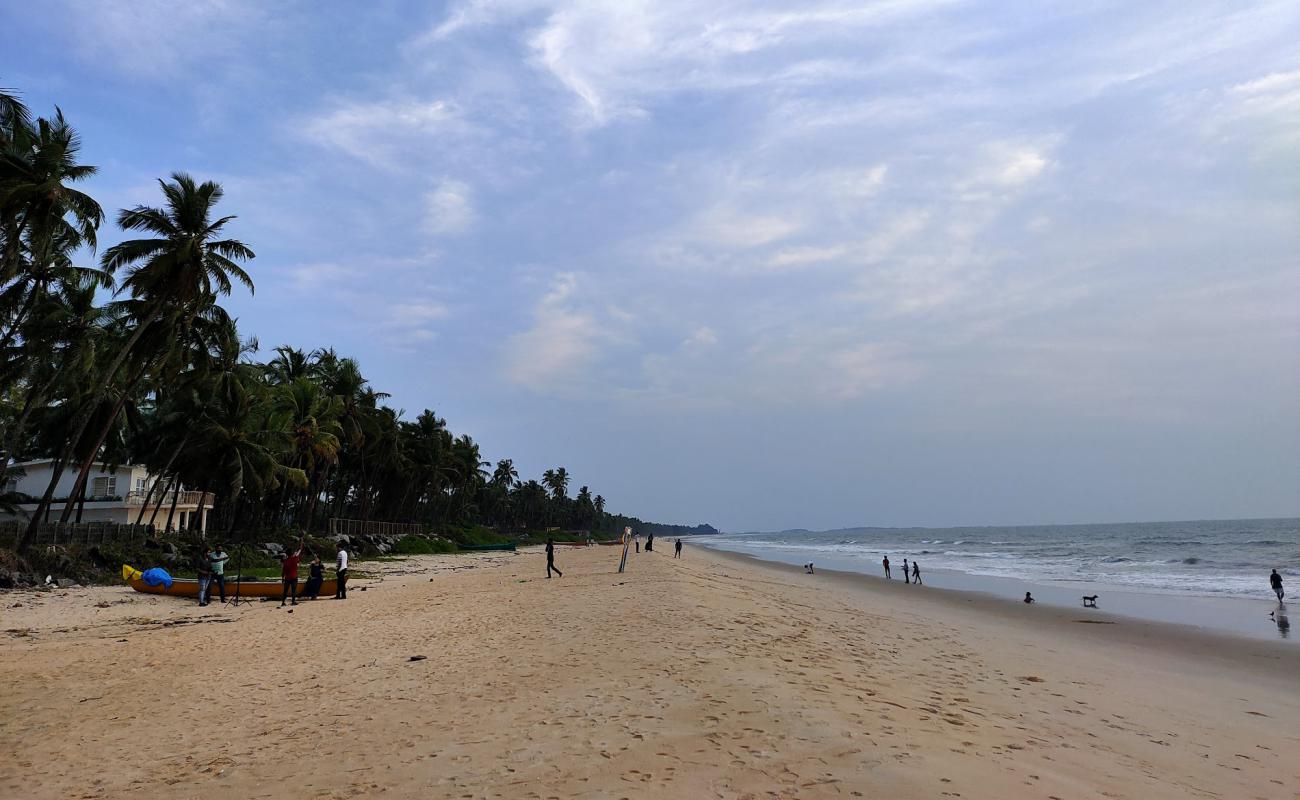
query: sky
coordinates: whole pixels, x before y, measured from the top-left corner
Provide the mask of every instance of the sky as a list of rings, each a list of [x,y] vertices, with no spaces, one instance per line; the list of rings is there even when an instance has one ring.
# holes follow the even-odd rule
[[[224,184],[230,232],[254,248],[255,296],[237,292],[226,304],[262,346],[331,347],[351,357],[409,418],[430,407],[494,459],[511,457],[526,478],[561,464],[617,510],[647,519],[750,530],[888,525],[979,525],[1300,516],[1300,47],[1300,4],[1285,2],[1004,3],[937,0],[746,2],[480,0],[343,2],[0,0],[0,86],[17,88],[38,113],[60,106],[85,139],[83,160],[101,168],[86,188],[108,209],[161,202],[155,181],[179,169]]]

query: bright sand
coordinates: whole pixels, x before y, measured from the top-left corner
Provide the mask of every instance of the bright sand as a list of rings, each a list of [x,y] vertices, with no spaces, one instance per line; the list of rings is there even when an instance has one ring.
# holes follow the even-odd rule
[[[546,580],[540,552],[420,558],[385,564],[382,578],[355,582],[350,600],[300,604],[292,615],[267,602],[231,609],[107,588],[0,597],[0,751],[0,798],[148,797],[319,798],[367,797],[672,798],[748,797],[989,798],[1294,798],[1300,790],[1300,650],[1291,643],[1224,639],[1176,627],[1109,618],[1100,613],[1031,607],[858,576],[810,574],[691,547],[677,562],[665,551],[631,556],[628,574],[616,575],[617,548],[558,549],[563,578]]]

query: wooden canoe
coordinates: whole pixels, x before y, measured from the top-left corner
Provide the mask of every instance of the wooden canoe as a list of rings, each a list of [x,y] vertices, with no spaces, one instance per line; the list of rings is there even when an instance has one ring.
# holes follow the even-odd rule
[[[133,578],[128,581],[133,589],[139,592],[191,598],[198,598],[198,580],[174,579],[170,588],[161,585],[152,586],[137,578]],[[240,596],[248,598],[278,598],[282,596],[283,584],[279,581],[264,580],[252,581],[244,580],[240,586]],[[333,579],[325,579],[317,596],[332,597],[337,591],[337,581]],[[226,576],[226,599],[235,596],[236,581],[233,576]],[[209,589],[209,599],[220,598],[216,585]],[[298,584],[298,593],[301,598],[307,582],[300,578]]]

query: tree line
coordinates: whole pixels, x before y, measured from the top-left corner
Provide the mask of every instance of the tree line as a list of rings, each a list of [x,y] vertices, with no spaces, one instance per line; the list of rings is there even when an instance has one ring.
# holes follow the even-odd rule
[[[604,498],[583,485],[570,497],[571,477],[564,467],[547,470],[539,480],[522,480],[511,459],[487,463],[471,436],[452,434],[446,421],[427,409],[410,419],[383,402],[389,396],[372,388],[356,361],[327,348],[308,351],[281,345],[262,361],[257,340],[245,337],[221,303],[237,286],[255,290],[247,268],[254,250],[225,231],[235,216],[223,213],[221,185],[179,172],[158,181],[159,203],[120,210],[114,220],[128,238],[106,249],[92,267],[75,263],[82,253],[95,253],[105,211],[78,187],[98,169],[79,162],[80,139],[59,109],[48,118],[35,118],[15,93],[0,90],[0,450],[6,472],[11,462],[50,457],[55,471],[41,497],[4,496],[3,503],[36,502],[20,550],[59,501],[58,522],[78,522],[94,462],[143,464],[156,477],[135,521],[171,527],[175,500],[164,521],[158,501],[179,487],[200,491],[218,530],[291,526],[318,530],[328,517],[441,524],[486,524],[502,529],[616,530],[640,520],[606,513]],[[63,474],[77,476],[68,497],[54,497]]]

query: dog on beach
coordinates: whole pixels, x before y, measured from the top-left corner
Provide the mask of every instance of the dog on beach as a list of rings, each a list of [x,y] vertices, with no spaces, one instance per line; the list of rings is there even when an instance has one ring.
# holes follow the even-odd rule
[[[1097,608],[1096,602],[1099,596],[1100,595],[1093,595],[1091,596],[1083,596],[1082,599],[1083,603],[1083,607]]]

